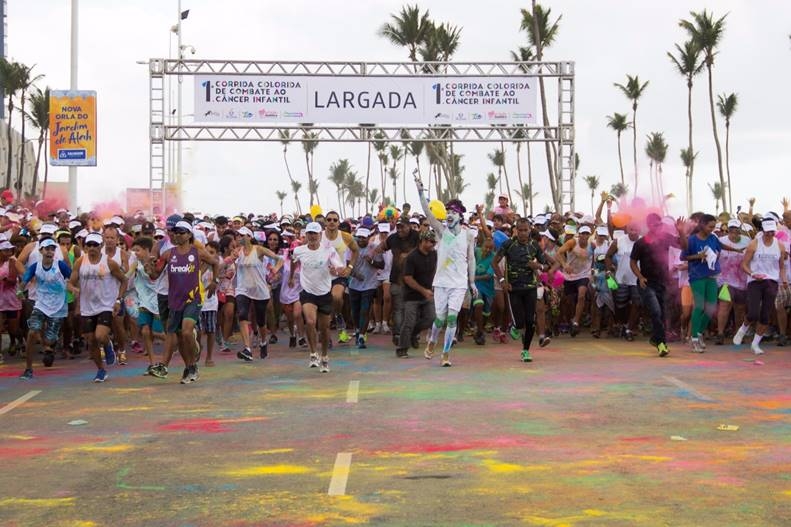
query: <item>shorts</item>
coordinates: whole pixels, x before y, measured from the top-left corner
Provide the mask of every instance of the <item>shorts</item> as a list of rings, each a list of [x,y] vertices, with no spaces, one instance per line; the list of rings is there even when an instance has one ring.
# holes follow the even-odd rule
[[[201,331],[204,333],[212,334],[216,332],[217,326],[217,311],[202,311],[200,317],[201,318],[200,323]]]
[[[450,310],[456,313],[460,312],[463,305],[465,296],[468,292],[467,288],[434,287],[434,297],[435,311],[439,317],[446,315]]]
[[[589,287],[590,281],[589,277],[571,281],[564,281],[564,294],[567,296],[572,296],[577,297],[579,288],[582,287]]]
[[[54,343],[58,340],[61,326],[64,319],[62,318],[54,318],[46,315],[38,309],[34,309],[29,317],[27,322],[29,330],[36,332],[42,333],[44,341],[51,344]]]
[[[266,326],[266,312],[269,299],[260,300],[258,299],[252,299],[244,295],[237,295],[237,313],[239,321],[250,321],[250,308],[252,305],[256,324],[260,327]]]
[[[333,307],[333,302],[331,293],[327,293],[319,296],[311,294],[304,290],[300,292],[300,302],[304,305],[311,304],[316,306],[319,314],[326,315],[331,315]]]
[[[482,312],[484,316],[488,316],[491,314],[491,310],[493,302],[493,296],[482,294],[479,289],[479,294],[477,298],[473,302],[473,307],[480,305],[482,305]]]
[[[633,285],[620,284],[617,290],[613,291],[613,297],[616,307],[620,309],[624,308],[631,304],[631,305],[640,306],[641,302],[639,291],[639,286]]]
[[[462,303],[462,309],[470,309],[472,302],[472,296],[470,290],[468,289],[465,294],[464,299]]]
[[[682,307],[691,307],[694,303],[692,291],[690,285],[686,285],[681,288],[681,303]]]
[[[106,311],[92,316],[81,316],[81,329],[82,333],[94,333],[98,325],[100,325],[111,328],[112,324],[113,315],[112,311]]]
[[[158,317],[152,313],[144,308],[139,308],[137,322],[138,327],[153,327],[154,320]]]
[[[718,290],[718,299],[723,301],[723,295],[727,294],[726,298],[730,297],[730,302],[734,304],[742,305],[746,304],[747,300],[747,289],[737,289],[732,286],[727,284],[723,284]],[[724,290],[728,291],[726,294]]]
[[[345,289],[347,287],[348,283],[348,278],[344,277],[337,277],[332,280],[331,287],[333,288],[338,285],[342,285]]]
[[[158,307],[159,317],[162,322],[163,326],[166,327],[168,320],[170,311],[168,305],[168,295],[157,294]]]
[[[0,315],[6,320],[15,320],[19,318],[19,311],[17,310],[9,310],[5,311],[0,311]]]
[[[200,303],[196,302],[191,302],[184,305],[183,309],[176,311],[171,311],[169,314],[166,326],[166,333],[172,334],[181,331],[183,321],[188,318],[194,322],[196,327],[198,327],[200,322],[200,316],[202,307]]]
[[[786,309],[791,307],[791,286],[786,286],[780,285],[777,291],[777,295],[775,299],[775,307],[777,310],[782,309]]]

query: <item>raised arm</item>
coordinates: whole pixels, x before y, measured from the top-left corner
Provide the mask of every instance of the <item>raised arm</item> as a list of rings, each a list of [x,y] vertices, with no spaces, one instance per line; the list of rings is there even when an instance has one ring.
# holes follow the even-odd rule
[[[413,172],[421,206],[432,228],[441,236],[444,231],[444,227],[441,222],[437,219],[431,211],[429,205],[427,198],[425,196],[423,184],[419,177],[417,171]]]

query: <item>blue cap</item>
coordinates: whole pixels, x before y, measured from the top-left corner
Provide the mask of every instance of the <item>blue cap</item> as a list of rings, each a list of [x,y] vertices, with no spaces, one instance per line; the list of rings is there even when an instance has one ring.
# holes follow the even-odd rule
[[[177,214],[172,214],[167,218],[166,223],[166,228],[169,230],[173,230],[178,222],[183,220],[182,216],[181,216]]]

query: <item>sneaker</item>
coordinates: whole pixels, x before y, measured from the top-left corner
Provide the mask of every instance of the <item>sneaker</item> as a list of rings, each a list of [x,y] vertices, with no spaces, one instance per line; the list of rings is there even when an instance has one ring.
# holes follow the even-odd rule
[[[764,354],[764,352],[760,347],[758,344],[752,344],[751,347],[752,350],[755,355],[760,355]]]
[[[579,333],[579,324],[577,323],[572,323],[569,333],[571,337],[576,337]]]
[[[519,331],[516,327],[512,326],[511,326],[509,330],[509,334],[512,340],[516,340],[520,339],[521,336]]]
[[[551,340],[551,337],[547,336],[539,336],[539,340],[538,342],[540,347],[545,347],[550,344]]]
[[[529,350],[523,350],[521,353],[521,358],[522,362],[532,362],[532,358],[530,354]]]
[[[391,332],[391,328],[389,326],[387,322],[382,322],[381,329],[381,333],[383,334],[387,334]]]
[[[444,367],[450,367],[453,365],[452,364],[449,359],[449,354],[447,353],[442,353],[441,356],[441,366]]]
[[[492,339],[496,342],[500,341],[501,335],[501,331],[499,327],[496,327],[492,332]]]
[[[275,344],[278,342],[278,338],[276,334],[273,333],[270,337],[269,339],[269,343],[271,344]]]
[[[45,367],[50,367],[53,365],[55,357],[54,352],[51,350],[47,350],[49,351],[46,351],[43,358],[42,357],[42,361]]]
[[[115,364],[116,358],[114,349],[112,341],[109,341],[104,347],[105,361],[108,366]],[[102,381],[95,381],[98,382],[104,382]]]
[[[474,342],[478,345],[484,345],[486,342],[485,336],[482,332],[478,332],[474,337]]]
[[[381,323],[376,323],[372,332],[374,334],[379,334],[382,332],[382,328]]]
[[[121,365],[127,365],[127,356],[125,351],[120,351],[118,355],[118,363]]]
[[[700,343],[700,339],[696,338],[692,338],[691,341],[691,351],[694,353],[703,353],[704,351]]]
[[[429,341],[424,351],[424,356],[427,360],[431,360],[432,359],[435,345],[435,343]]]
[[[233,351],[225,344],[220,350],[221,353],[230,353]]]
[[[187,384],[190,382],[191,368],[189,367],[185,367],[183,371],[183,373],[182,377],[180,381],[180,384]]]
[[[297,337],[295,336],[291,336],[289,339],[289,348],[296,348],[297,346]]]
[[[776,346],[781,347],[783,347],[787,345],[787,337],[784,335],[779,335],[776,344]]]
[[[319,358],[318,354],[312,353],[311,355],[310,353],[309,363],[309,367],[311,368],[315,368],[319,367]]]
[[[298,340],[298,345],[302,348],[308,347],[307,346],[308,344],[306,338],[304,337],[300,337]]]
[[[367,347],[365,339],[366,338],[362,335],[358,335],[357,339],[356,340],[357,348],[360,349],[366,349]]]
[[[99,369],[96,374],[96,375],[93,380],[94,383],[103,383],[108,377],[107,373],[105,369]]]
[[[154,365],[149,365],[144,371],[142,374],[143,376],[147,376],[152,375],[152,372],[154,368]]]
[[[628,329],[626,329],[624,333],[624,339],[630,342],[634,341],[634,335],[632,331]]]
[[[144,349],[140,342],[134,340],[131,342],[131,346],[130,348],[133,353],[137,353],[139,354],[144,352]]]
[[[253,357],[250,349],[245,347],[242,351],[237,352],[237,358],[238,358],[247,362],[251,362],[253,359]]]
[[[747,330],[744,326],[741,326],[737,331],[735,335],[734,336],[732,341],[734,345],[741,345],[744,338],[746,336]]]
[[[705,344],[704,336],[701,334],[699,334],[698,337],[700,348],[705,351],[706,349],[706,342]]]
[[[396,351],[396,357],[399,358],[409,358],[408,351],[407,349],[401,348],[397,348]]]
[[[197,382],[200,376],[197,364],[190,367],[190,369],[189,382],[194,383],[192,382]]]
[[[167,368],[163,363],[155,364],[151,370],[150,375],[154,376],[154,377],[162,379],[167,378],[168,372]]]
[[[25,369],[23,373],[20,377],[21,380],[32,380],[33,378],[33,370],[31,369]]]
[[[329,367],[329,363],[327,359],[323,359],[320,363],[320,373],[327,373],[330,371]]]
[[[352,339],[351,338],[345,329],[343,329],[339,332],[338,337],[338,342],[343,344],[348,342]]]
[[[669,354],[669,350],[667,344],[663,342],[661,342],[657,345],[657,349],[660,357],[664,357],[668,355]]]
[[[262,359],[266,359],[268,356],[268,344],[265,343],[260,346],[259,345],[260,357]]]

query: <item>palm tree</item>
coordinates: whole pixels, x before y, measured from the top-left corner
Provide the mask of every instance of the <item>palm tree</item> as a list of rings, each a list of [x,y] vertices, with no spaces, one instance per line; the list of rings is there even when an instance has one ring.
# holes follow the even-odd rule
[[[719,213],[720,202],[724,203],[724,192],[723,187],[721,183],[716,181],[712,184],[708,184],[715,202],[715,209],[717,216]]]
[[[638,76],[633,76],[627,75],[627,82],[625,86],[615,82],[613,85],[620,89],[625,96],[632,102],[633,117],[632,121],[633,135],[633,157],[634,167],[635,193],[637,192],[638,182],[637,145],[636,136],[637,138],[637,125],[636,114],[638,105],[638,101],[649,83],[649,80],[641,84]]]
[[[357,213],[359,216],[359,208],[361,205],[361,200],[366,194],[364,185],[361,181],[357,179],[357,173],[349,169],[346,172],[343,186],[345,193],[345,197],[346,203],[350,205],[352,216],[355,216],[355,203],[358,207]]]
[[[288,162],[287,157],[288,144],[290,143],[292,137],[288,128],[279,130],[280,141],[283,145],[283,157],[288,176],[294,195],[296,211],[300,215],[302,213],[298,196],[298,192],[301,187],[301,184],[296,185],[297,181],[292,176]]]
[[[345,206],[344,193],[347,175],[350,170],[348,159],[341,159],[330,166],[330,182],[336,186],[339,211],[343,217],[346,217]]]
[[[0,57],[0,80],[3,91],[8,99],[7,116],[8,114],[7,133],[7,154],[6,177],[5,188],[10,188],[11,184],[13,156],[12,139],[12,119],[14,111],[14,96],[22,87],[22,71],[23,65],[15,62],[10,62],[3,57]]]
[[[725,120],[726,134],[726,156],[727,186],[728,210],[733,212],[732,203],[732,192],[729,162],[729,137],[730,121],[736,110],[738,105],[738,97],[736,93],[722,94],[718,96],[718,101],[717,105],[720,113]]]
[[[519,187],[524,190],[525,186],[522,180],[521,164],[520,155],[523,144],[526,144],[528,171],[528,179],[527,188],[533,188],[532,172],[531,145],[529,141],[525,142],[526,134],[523,130],[521,125],[517,125],[517,130],[513,135],[516,145],[517,173],[518,175]],[[531,47],[520,47],[515,51],[511,51],[510,54],[513,61],[518,62],[529,62],[534,60],[533,51]],[[529,200],[529,207],[531,217],[533,213],[533,195],[530,193],[518,193],[522,199],[523,205],[523,212],[527,215],[527,209],[526,200]],[[525,73],[529,73],[529,66],[522,64],[519,68]]]
[[[649,176],[652,182],[651,189],[655,202],[663,200],[664,194],[662,176],[662,165],[666,157],[668,146],[661,132],[653,132],[647,136],[647,142],[645,151],[650,160],[650,165]]]
[[[492,173],[488,173],[487,176],[487,188],[488,190],[485,196],[485,202],[487,210],[492,210],[493,208],[495,191],[499,178]]]
[[[687,150],[690,154],[688,158],[690,164],[685,166],[686,170],[687,188],[687,211],[691,214],[693,209],[692,196],[692,180],[694,169],[694,160],[695,156],[691,155],[694,150],[693,145],[692,97],[693,79],[702,69],[704,64],[700,59],[700,49],[693,40],[685,42],[683,48],[676,43],[677,57],[669,52],[667,54],[676,67],[677,70],[686,80],[688,91],[687,111],[688,121],[688,146]]]
[[[680,150],[680,156],[682,163],[685,168],[687,179],[687,206],[688,214],[691,214],[693,210],[693,200],[691,179],[692,167],[697,156],[697,153],[693,153],[689,148]]]
[[[598,176],[592,175],[583,177],[588,187],[591,192],[591,209],[593,214],[595,211],[594,205],[594,201],[595,193],[599,186],[600,181]]]
[[[38,88],[32,93],[30,100],[30,113],[28,117],[32,125],[39,129],[38,146],[33,181],[31,188],[31,194],[35,196],[37,191],[38,173],[43,148],[49,129],[49,107],[50,89],[48,87],[43,91]],[[46,195],[46,190],[48,178],[48,164],[45,160],[44,167],[44,185],[42,195],[42,200]]]
[[[390,157],[392,161],[392,165],[388,173],[388,174],[391,179],[393,187],[393,202],[395,206],[398,202],[397,195],[397,183],[399,175],[397,168],[397,162],[401,160],[402,157],[406,157],[403,149],[396,145],[390,143],[389,148]]]
[[[366,197],[368,203],[375,205],[379,199],[379,189],[375,188],[369,188]],[[370,208],[366,208],[366,212],[370,212]]]
[[[409,152],[414,156],[416,165],[416,169],[417,174],[422,182],[422,176],[419,159],[424,149],[424,143],[420,141],[412,141],[409,145]],[[427,189],[430,194],[430,186],[428,184]],[[406,180],[406,173],[405,178]]]
[[[376,34],[387,39],[395,45],[408,48],[410,61],[417,62],[417,48],[423,42],[431,24],[428,10],[421,14],[418,5],[410,6],[408,5],[403,7],[398,15],[391,15],[391,21],[382,25]]]
[[[314,202],[320,204],[318,192],[318,183],[314,180],[313,173],[313,158],[315,149],[318,144],[318,135],[314,132],[310,131],[309,124],[303,130],[303,134],[302,145],[305,156],[308,183],[309,199],[309,205],[312,206]]]
[[[708,78],[708,89],[712,127],[717,154],[720,185],[724,190],[726,184],[722,164],[722,152],[718,134],[714,104],[712,69],[717,49],[723,36],[727,14],[715,21],[713,15],[704,9],[703,13],[691,12],[692,21],[680,20],[679,25],[686,30],[695,46],[703,52]],[[722,196],[723,210],[726,205],[723,191]]]
[[[517,195],[519,195],[523,202],[527,200],[532,203],[534,198],[540,194],[537,192],[532,192],[532,189],[529,184],[522,184],[520,189],[515,191]],[[530,211],[530,216],[534,215],[532,209]]]
[[[616,183],[611,186],[610,193],[613,196],[617,199],[619,199],[624,196],[628,194],[629,188],[626,184],[622,183]]]
[[[621,114],[614,112],[612,116],[607,116],[607,126],[616,131],[617,137],[618,155],[621,179],[621,183],[625,185],[625,180],[623,167],[621,147],[621,136],[622,132],[629,128],[631,125],[626,114]]]
[[[503,150],[499,149],[495,149],[493,153],[486,154],[488,158],[497,169],[497,180],[499,187],[499,192],[502,193],[503,191],[503,170],[505,163],[505,158]]]
[[[377,158],[379,159],[380,167],[380,186],[383,200],[385,197],[386,184],[385,181],[385,167],[387,163],[387,156],[386,151],[389,144],[385,141],[386,135],[379,129],[374,135],[373,147],[377,154]]]
[[[43,78],[43,75],[32,75],[32,71],[35,66],[30,66],[20,65],[20,105],[19,110],[21,114],[21,130],[20,128],[22,150],[21,148],[17,184],[18,195],[22,195],[23,178],[24,174],[23,170],[25,153],[25,147],[26,99],[27,91],[33,86],[35,82]],[[36,176],[34,173],[34,181]]]
[[[280,212],[281,218],[283,215],[283,203],[285,199],[287,196],[287,192],[283,191],[276,191],[276,195],[279,201],[280,207]]]
[[[544,9],[536,0],[532,0],[531,10],[521,9],[522,20],[519,30],[526,30],[529,44],[535,49],[535,60],[539,61],[543,60],[544,48],[549,47],[555,40],[559,29],[559,25],[562,15],[553,22],[550,21],[551,9]],[[556,210],[560,210],[560,197],[559,188],[553,155],[553,149],[548,141],[545,141],[545,151],[553,203]],[[543,77],[539,77],[539,89],[541,101],[543,125],[545,129],[550,126],[547,108],[546,95]]]

